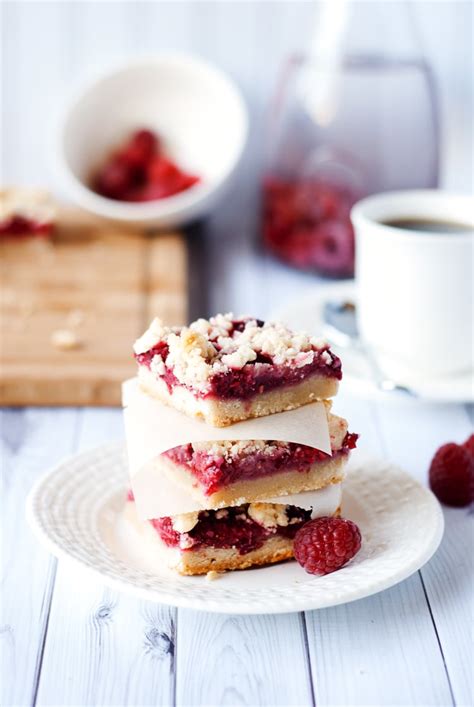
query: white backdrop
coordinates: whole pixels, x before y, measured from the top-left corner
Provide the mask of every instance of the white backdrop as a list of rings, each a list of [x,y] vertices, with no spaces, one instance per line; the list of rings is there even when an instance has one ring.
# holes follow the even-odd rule
[[[48,183],[60,189],[51,176],[50,137],[59,106],[78,82],[91,71],[135,55],[170,49],[195,52],[220,65],[238,81],[251,108],[253,130],[249,150],[255,157],[258,153],[262,112],[283,57],[292,50],[305,47],[314,11],[314,2],[222,1],[90,2],[86,1],[30,2],[2,2],[2,155],[3,181]],[[434,67],[440,88],[443,134],[442,156],[443,184],[453,188],[467,188],[471,169],[469,127],[472,116],[472,3],[468,0],[414,1],[410,2],[422,47]],[[370,42],[376,34],[371,22],[374,12],[382,7],[393,13],[405,3],[380,0],[369,2],[357,0],[357,9],[365,9],[364,19],[358,26],[357,44]],[[391,45],[395,51],[404,47],[407,36],[392,26]]]

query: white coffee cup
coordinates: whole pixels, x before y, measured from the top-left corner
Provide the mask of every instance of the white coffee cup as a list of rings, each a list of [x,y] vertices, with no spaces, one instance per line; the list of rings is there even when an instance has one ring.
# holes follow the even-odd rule
[[[355,204],[351,216],[356,234],[356,272],[358,325],[361,337],[377,356],[384,372],[399,382],[411,382],[415,377],[432,378],[467,373],[474,368],[473,351],[473,306],[474,220],[471,197],[434,190],[388,192],[369,197]],[[438,222],[436,231],[399,228],[385,223],[398,220]],[[462,224],[466,230],[456,232],[442,231],[442,223]]]

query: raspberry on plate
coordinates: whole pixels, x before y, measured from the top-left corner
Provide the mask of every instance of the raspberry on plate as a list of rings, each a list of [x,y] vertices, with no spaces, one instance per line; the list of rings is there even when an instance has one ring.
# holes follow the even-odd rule
[[[325,517],[312,520],[299,529],[295,536],[294,545],[294,555],[299,564],[310,574],[324,575],[339,569],[355,556],[361,547],[361,534],[357,525],[352,521],[340,518],[330,517]]]
[[[474,483],[474,472],[473,435],[462,446],[452,442],[445,444],[438,449],[432,460],[429,471],[429,484],[431,489],[441,503],[456,507],[463,507],[468,505],[473,501]]]

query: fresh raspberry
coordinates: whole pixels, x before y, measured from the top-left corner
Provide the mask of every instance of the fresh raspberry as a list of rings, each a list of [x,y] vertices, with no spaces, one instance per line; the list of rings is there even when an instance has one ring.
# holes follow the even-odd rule
[[[149,183],[158,185],[169,184],[179,179],[180,171],[176,164],[171,160],[157,154],[150,162],[147,169],[147,178]]]
[[[200,182],[200,178],[192,174],[188,174],[182,170],[173,161],[161,155],[161,143],[159,137],[149,130],[143,129],[134,132],[124,145],[112,154],[99,171],[92,185],[96,192],[108,198],[124,201],[137,202],[144,202],[165,198],[186,190]]]
[[[120,157],[130,168],[141,168],[145,169],[150,161],[158,150],[159,146],[158,138],[150,130],[137,130],[131,137],[124,147],[120,151]]]
[[[361,546],[361,534],[356,524],[349,520],[331,517],[322,517],[310,521],[297,531],[294,542],[294,555],[299,564],[310,574],[324,575],[339,569],[355,556]]]
[[[161,147],[159,139],[155,133],[146,129],[142,129],[135,132],[130,139],[130,143],[139,148],[148,156],[151,156],[160,151]]]
[[[128,166],[117,159],[114,158],[103,167],[98,176],[96,184],[96,191],[100,194],[109,198],[121,200],[131,183],[131,175]]]
[[[462,444],[463,448],[467,450],[471,455],[473,458],[474,456],[474,434],[473,434]]]
[[[474,455],[470,454],[471,438],[462,446],[451,442],[440,447],[432,459],[429,471],[429,481],[430,487],[440,502],[446,505],[458,507],[466,506],[473,500],[474,482]]]
[[[351,223],[347,220],[328,219],[314,229],[314,241],[309,258],[309,264],[312,264],[323,272],[330,275],[350,275],[353,269],[354,257],[354,237]]]

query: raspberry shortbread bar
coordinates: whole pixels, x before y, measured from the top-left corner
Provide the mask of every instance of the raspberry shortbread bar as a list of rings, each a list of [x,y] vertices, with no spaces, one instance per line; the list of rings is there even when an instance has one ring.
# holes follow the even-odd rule
[[[197,512],[145,521],[138,520],[132,495],[130,493],[125,510],[125,517],[141,535],[141,542],[158,566],[164,563],[181,574],[186,575],[206,574],[211,571],[222,571],[240,569],[287,560],[293,558],[293,540],[297,530],[315,515],[309,510],[290,505],[267,503],[252,503],[230,508]],[[334,489],[331,515],[339,516],[340,489]],[[327,508],[323,515],[328,515]]]
[[[139,383],[145,391],[191,416],[203,418],[212,425],[222,427],[238,421],[292,409],[311,402],[332,397],[337,393],[339,381],[342,377],[340,360],[329,349],[327,344],[304,333],[295,333],[278,323],[265,323],[260,320],[228,314],[195,321],[188,327],[165,327],[158,319],[154,320],[144,335],[135,342],[134,351],[138,366]]]
[[[204,508],[219,508],[238,504],[248,500],[258,500],[322,488],[330,484],[339,483],[344,479],[346,463],[351,449],[355,447],[357,435],[348,432],[346,420],[329,413],[328,419],[332,451],[332,456],[311,447],[289,442],[262,440],[203,442],[186,444],[167,451],[155,461],[158,473],[164,473],[183,488]]]
[[[0,191],[0,236],[49,235],[53,229],[56,211],[47,192],[40,190],[24,188],[8,188]]]

